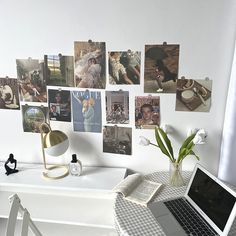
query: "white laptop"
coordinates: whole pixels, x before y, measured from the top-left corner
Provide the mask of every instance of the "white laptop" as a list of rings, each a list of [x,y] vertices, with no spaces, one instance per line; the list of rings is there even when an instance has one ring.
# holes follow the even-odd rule
[[[236,193],[228,187],[221,181],[214,176],[201,166],[198,163],[195,167],[184,197],[166,200],[158,202],[154,202],[148,205],[149,208],[167,236],[181,236],[188,235],[205,236],[218,235],[227,236],[236,215]]]

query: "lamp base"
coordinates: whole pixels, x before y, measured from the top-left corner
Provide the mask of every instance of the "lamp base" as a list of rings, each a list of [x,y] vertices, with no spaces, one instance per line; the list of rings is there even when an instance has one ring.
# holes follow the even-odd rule
[[[47,172],[43,172],[43,176],[46,178],[51,179],[60,179],[65,177],[69,175],[69,171],[68,167],[61,165],[55,165],[53,166],[47,167],[48,172],[47,170]],[[58,168],[64,169],[64,173],[61,175],[53,176],[49,174],[51,170],[58,169],[60,169]]]

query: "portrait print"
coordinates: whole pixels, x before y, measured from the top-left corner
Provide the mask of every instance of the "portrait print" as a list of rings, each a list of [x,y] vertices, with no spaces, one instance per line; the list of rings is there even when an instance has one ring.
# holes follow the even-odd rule
[[[183,79],[178,79],[177,81],[176,102],[176,111],[180,111],[199,112],[209,112],[211,106],[212,80],[203,80]]]
[[[101,105],[101,93],[96,91],[91,91],[85,90],[87,91],[72,91],[72,99],[73,117],[73,121],[74,131],[87,132],[101,133],[102,126]]]
[[[17,68],[17,76],[19,84],[19,88],[20,100],[26,102],[47,102],[47,98],[46,85],[44,75],[44,62],[36,59],[32,59],[31,58],[27,59],[18,59],[16,60]]]
[[[176,93],[176,81],[178,78],[179,56],[179,45],[169,45],[166,44],[162,45],[145,45],[145,57],[144,80],[144,93]]]
[[[23,128],[24,132],[40,133],[40,125],[45,122],[47,122],[48,107],[38,106],[34,106],[22,105],[22,112]]]
[[[128,84],[126,85],[135,84],[140,84],[140,74],[141,56],[141,52],[133,51],[130,50],[126,51],[112,51],[108,53],[109,57],[109,83],[112,84]]]
[[[136,128],[141,128],[152,129],[156,127],[154,126],[159,126],[160,124],[160,97],[158,96],[139,96],[135,97],[135,124]]]
[[[20,109],[19,98],[18,87],[18,83],[17,79],[10,78],[6,77],[8,78],[0,78],[0,109],[7,109],[18,110]]]
[[[103,129],[103,152],[110,153],[128,155],[132,155],[132,128],[120,127],[116,126],[105,126]]]
[[[107,123],[114,124],[128,124],[129,122],[129,92],[127,91],[106,91],[106,119]]]
[[[74,87],[74,57],[72,56],[64,56],[60,54],[58,55],[45,55],[44,58],[45,71],[46,79],[46,84],[50,86],[59,86],[70,87]]]
[[[54,121],[58,121],[71,122],[71,104],[70,91],[64,90],[57,90],[49,89],[48,92],[48,97],[49,115],[49,119]]]
[[[104,89],[106,84],[106,51],[104,42],[94,42],[91,41],[87,42],[74,42],[75,72],[75,86],[79,88],[93,88]]]

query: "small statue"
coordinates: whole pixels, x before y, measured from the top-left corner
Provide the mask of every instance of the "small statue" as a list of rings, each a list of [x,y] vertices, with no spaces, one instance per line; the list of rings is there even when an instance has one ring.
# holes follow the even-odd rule
[[[13,158],[15,157],[13,156],[12,152],[9,156],[8,160],[6,161],[4,167],[5,165],[6,173],[4,174],[9,175],[15,173],[19,172],[18,171],[16,168],[17,164],[17,160]],[[9,161],[12,165],[14,162],[14,169],[10,168],[8,165]]]

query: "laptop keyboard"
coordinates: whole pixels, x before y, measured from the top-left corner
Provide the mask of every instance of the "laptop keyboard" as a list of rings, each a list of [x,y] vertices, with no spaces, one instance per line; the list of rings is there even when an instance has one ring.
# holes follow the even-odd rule
[[[176,199],[164,202],[166,206],[174,216],[179,223],[183,228],[186,233],[190,236],[213,236],[218,235],[214,230],[210,228],[208,223],[195,211],[193,209],[190,205],[185,199],[181,198],[177,199]]]

